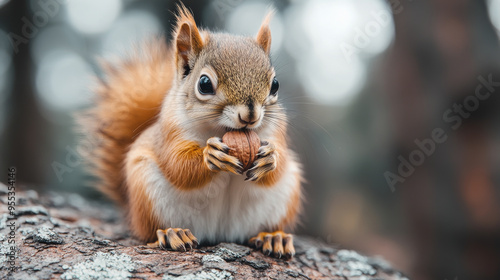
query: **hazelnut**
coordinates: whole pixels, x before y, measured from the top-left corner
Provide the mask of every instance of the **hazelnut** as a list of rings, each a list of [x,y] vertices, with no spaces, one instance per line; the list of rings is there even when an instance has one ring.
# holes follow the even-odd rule
[[[257,134],[252,130],[233,130],[235,131],[230,131],[224,134],[222,141],[231,148],[229,155],[237,157],[243,165],[243,171],[245,171],[250,168],[250,167],[256,158],[256,155],[261,145],[260,140]]]

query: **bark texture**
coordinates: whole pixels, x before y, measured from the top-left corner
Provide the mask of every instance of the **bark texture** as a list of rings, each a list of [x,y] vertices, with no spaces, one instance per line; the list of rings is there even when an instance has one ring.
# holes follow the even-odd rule
[[[274,259],[246,246],[229,243],[222,243],[216,246],[206,246],[186,252],[177,252],[148,248],[130,236],[120,211],[107,204],[86,200],[79,195],[52,193],[41,195],[34,191],[19,191],[15,193],[16,209],[12,214],[8,209],[8,195],[6,186],[0,184],[0,197],[2,205],[0,216],[0,279],[182,279],[363,279],[367,280],[384,279],[406,279],[400,272],[394,271],[383,259],[366,257],[350,250],[341,250],[310,237],[296,237],[295,243],[297,252],[296,257],[290,260]],[[15,246],[8,241],[15,240]],[[11,257],[11,252],[15,252],[15,257]],[[9,271],[13,266],[17,271]],[[15,231],[10,230],[14,223]]]

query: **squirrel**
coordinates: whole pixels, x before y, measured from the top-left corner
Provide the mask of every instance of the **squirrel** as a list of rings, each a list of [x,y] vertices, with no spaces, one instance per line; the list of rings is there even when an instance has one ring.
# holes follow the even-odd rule
[[[124,208],[132,234],[152,247],[182,251],[191,249],[202,243],[235,242],[254,246],[265,254],[280,257],[294,257],[293,236],[283,230],[294,230],[301,210],[303,174],[297,155],[287,145],[287,121],[284,109],[278,101],[279,84],[270,58],[271,36],[269,25],[272,11],[266,16],[255,38],[209,31],[197,27],[193,14],[181,3],[177,9],[172,41],[168,44],[162,35],[143,43],[127,58],[112,62],[101,62],[104,77],[97,80],[93,104],[80,118],[82,129],[89,135],[100,139],[89,158],[92,173],[99,179],[98,188]],[[262,141],[255,161],[250,169],[244,172],[238,159],[228,154],[230,148],[220,140],[225,131],[247,129],[257,133]]]

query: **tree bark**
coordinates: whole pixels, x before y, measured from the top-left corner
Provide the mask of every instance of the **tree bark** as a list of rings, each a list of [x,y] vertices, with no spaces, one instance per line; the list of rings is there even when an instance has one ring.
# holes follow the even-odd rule
[[[41,195],[32,190],[8,194],[7,186],[0,184],[0,199],[2,203],[0,218],[0,279],[129,279],[326,279],[407,279],[401,273],[394,270],[383,259],[366,257],[350,250],[341,250],[310,237],[296,237],[295,242],[297,253],[293,259],[287,260],[269,257],[250,247],[231,243],[222,243],[216,246],[204,246],[185,252],[179,252],[149,248],[130,235],[120,211],[105,203],[87,200],[76,194],[49,193]],[[8,207],[9,198],[14,196],[16,203],[15,210],[11,213]],[[15,252],[15,256],[11,257],[11,252]]]

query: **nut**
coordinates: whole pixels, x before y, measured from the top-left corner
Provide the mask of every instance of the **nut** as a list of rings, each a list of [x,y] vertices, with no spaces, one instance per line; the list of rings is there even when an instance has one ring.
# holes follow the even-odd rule
[[[256,157],[256,155],[260,147],[260,139],[254,131],[250,130],[233,130],[235,131],[230,131],[224,134],[222,141],[231,148],[229,155],[237,157],[243,165],[243,172],[250,168]]]

